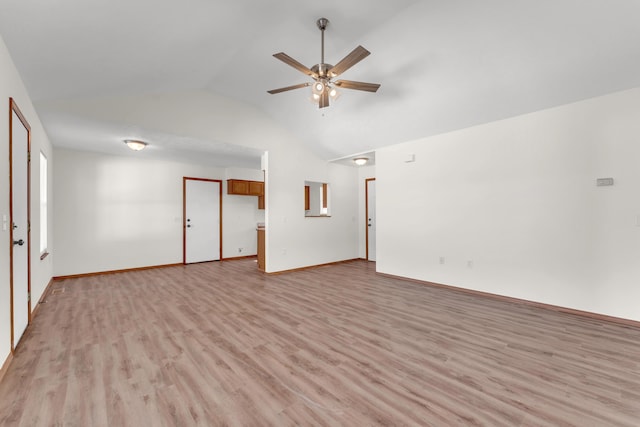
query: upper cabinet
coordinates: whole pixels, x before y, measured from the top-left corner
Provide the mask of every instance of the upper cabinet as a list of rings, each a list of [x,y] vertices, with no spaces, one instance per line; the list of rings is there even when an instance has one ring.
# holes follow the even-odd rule
[[[310,209],[310,185],[305,185],[304,188],[305,202],[304,200],[305,211],[309,211]]]
[[[264,195],[264,184],[263,182],[255,181],[248,181],[249,189],[249,195],[262,196]]]
[[[258,181],[240,180],[232,179],[228,179],[227,182],[227,194],[232,195],[241,195],[258,196],[258,209],[264,209],[264,182]]]
[[[229,179],[227,192],[229,194],[239,195],[264,196],[264,183],[259,181],[237,180],[233,179]]]
[[[249,195],[249,181],[241,180],[231,180],[231,179],[227,181],[228,185],[227,194],[245,195]]]

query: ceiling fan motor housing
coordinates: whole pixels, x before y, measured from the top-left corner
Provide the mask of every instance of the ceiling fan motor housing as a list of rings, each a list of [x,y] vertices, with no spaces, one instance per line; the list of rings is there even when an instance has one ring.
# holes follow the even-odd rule
[[[317,64],[311,67],[311,70],[321,78],[328,78],[329,74],[328,75],[329,71],[333,68],[333,65],[324,63],[320,63],[322,64]]]

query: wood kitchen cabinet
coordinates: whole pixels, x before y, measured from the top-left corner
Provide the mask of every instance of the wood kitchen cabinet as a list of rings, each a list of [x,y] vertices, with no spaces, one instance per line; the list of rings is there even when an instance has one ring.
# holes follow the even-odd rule
[[[238,180],[234,179],[227,180],[228,185],[227,194],[239,195],[264,196],[264,183],[259,181]]]
[[[227,182],[227,194],[232,195],[239,195],[258,196],[258,209],[264,209],[264,182],[258,181],[240,180],[232,179],[228,179]]]
[[[266,259],[265,254],[265,229],[261,227],[257,229],[257,260],[258,268],[261,272],[265,270],[265,263]]]
[[[327,183],[323,183],[322,186],[322,208],[324,208],[326,209],[328,205],[328,185]]]
[[[228,185],[227,192],[228,194],[241,195],[249,195],[249,181],[243,180],[233,180],[231,179],[227,181]]]
[[[255,181],[247,181],[248,183],[248,194],[250,195],[259,196],[263,196],[264,194],[264,184],[263,182]]]

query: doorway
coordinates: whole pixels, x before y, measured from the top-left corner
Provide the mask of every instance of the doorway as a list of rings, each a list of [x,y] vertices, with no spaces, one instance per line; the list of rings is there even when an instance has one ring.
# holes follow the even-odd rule
[[[366,219],[366,259],[369,261],[376,261],[376,211],[375,207],[376,193],[375,178],[365,179]]]
[[[183,263],[186,264],[220,260],[222,252],[222,181],[206,179],[183,177]]]
[[[9,140],[10,188],[10,276],[11,348],[13,353],[31,320],[30,283],[30,143],[31,132],[30,127],[14,100],[10,97]]]

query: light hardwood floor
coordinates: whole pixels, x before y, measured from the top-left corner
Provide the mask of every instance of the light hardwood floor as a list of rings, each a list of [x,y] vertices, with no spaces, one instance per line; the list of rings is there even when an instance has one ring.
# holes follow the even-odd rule
[[[373,264],[361,261],[274,276],[261,275],[252,260],[239,260],[56,281],[22,342],[0,387],[0,426],[218,426],[366,425],[607,426],[640,426],[640,329],[375,275]]]

